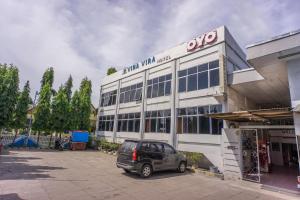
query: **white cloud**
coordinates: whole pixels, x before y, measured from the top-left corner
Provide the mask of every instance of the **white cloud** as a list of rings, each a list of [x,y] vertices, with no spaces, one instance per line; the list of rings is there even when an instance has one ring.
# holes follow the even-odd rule
[[[53,66],[55,70],[55,89],[64,82],[71,73],[74,79],[75,88],[77,89],[81,80],[85,75],[93,81],[93,104],[98,105],[100,80],[105,76],[107,66],[127,66],[150,56],[160,51],[176,45],[202,33],[222,25],[226,25],[237,40],[242,48],[247,44],[279,34],[299,28],[299,3],[295,1],[228,1],[200,1],[196,0],[184,1],[99,1],[95,0],[85,1],[58,0],[54,1],[32,1],[1,0],[0,5],[1,10],[0,17],[0,62],[13,63],[19,67],[22,83],[29,78],[33,93],[40,88],[39,80],[47,67]]]

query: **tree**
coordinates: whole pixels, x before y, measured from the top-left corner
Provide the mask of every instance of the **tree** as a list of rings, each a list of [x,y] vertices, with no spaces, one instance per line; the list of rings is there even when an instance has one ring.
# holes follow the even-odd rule
[[[70,75],[67,81],[64,86],[64,92],[65,92],[67,96],[68,102],[70,102],[72,97],[72,89],[73,85],[72,76]]]
[[[89,130],[90,126],[90,122],[91,106],[91,95],[92,91],[91,86],[92,88],[91,81],[86,78],[84,78],[81,83],[79,92],[80,98],[80,104],[79,108],[80,120],[79,129],[82,130]]]
[[[12,122],[13,114],[17,100],[18,96],[18,92],[19,88],[18,89],[19,81],[19,76],[17,67],[11,65],[8,67],[5,63],[4,65],[0,65],[0,128],[3,129],[4,127],[8,127],[10,126]]]
[[[111,67],[109,69],[108,67],[107,74],[108,75],[110,75],[118,71],[115,69],[117,68]]]
[[[52,67],[48,68],[44,73],[41,81],[41,90],[47,83],[52,87],[54,79],[54,71]]]
[[[71,100],[70,106],[69,127],[70,130],[77,130],[79,129],[80,119],[80,113],[79,115],[80,109],[80,95],[78,91],[76,90],[73,95],[72,99]]]
[[[50,102],[52,94],[51,89],[51,87],[49,83],[46,83],[41,90],[39,96],[38,104],[35,111],[34,116],[33,129],[39,132],[42,131],[49,131],[51,130],[50,119]]]
[[[38,135],[41,131],[50,131],[51,129],[50,119],[51,111],[50,112],[51,104],[51,98],[53,94],[52,86],[54,78],[54,73],[53,68],[48,68],[43,75],[41,82],[41,87],[38,102],[34,116],[33,129],[38,131]]]
[[[28,80],[24,86],[23,91],[19,94],[17,102],[16,107],[13,118],[13,122],[12,126],[16,129],[16,136],[18,133],[18,129],[22,128],[24,129],[27,125],[27,112],[31,101],[30,94],[30,89],[29,82]]]
[[[62,86],[61,86],[58,91],[56,96],[53,99],[51,106],[52,113],[51,114],[52,130],[56,131],[57,133],[61,133],[65,131],[68,125],[69,109],[69,104],[68,100],[67,95],[65,92],[65,88]]]

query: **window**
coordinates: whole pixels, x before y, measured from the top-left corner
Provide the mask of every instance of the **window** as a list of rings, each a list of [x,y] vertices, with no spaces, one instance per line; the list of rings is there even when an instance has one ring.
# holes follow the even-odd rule
[[[215,86],[219,85],[219,60],[216,60],[211,62],[203,64],[183,70],[179,71],[178,74],[179,81],[178,92],[186,92],[204,89]]]
[[[120,88],[120,97],[119,99],[120,103],[126,103],[130,102],[139,101],[142,99],[142,91],[143,83],[139,83],[126,87]]]
[[[193,75],[188,76],[188,86],[187,91],[192,91],[197,90],[197,74],[193,74]]]
[[[175,152],[174,148],[167,144],[163,144],[164,148],[164,152],[168,154],[174,154]]]
[[[141,151],[150,151],[150,143],[143,142],[141,146]]]
[[[177,109],[177,134],[185,133],[188,134],[221,134],[221,132],[223,125],[223,120],[213,119],[205,116],[205,114],[210,113],[217,113],[222,112],[222,105],[210,105],[208,106],[193,107],[185,108],[181,108]]]
[[[158,111],[147,111],[145,117],[145,132],[160,133],[170,133],[170,123],[171,111],[169,110],[160,110]]]
[[[219,85],[219,69],[214,69],[216,70],[211,70],[210,73],[210,87]]]
[[[208,88],[208,71],[203,71],[205,72],[198,73],[198,90],[199,90],[203,89]]]
[[[113,131],[114,119],[114,115],[107,115],[105,116],[101,116],[99,117],[98,126],[98,130],[101,131]]]
[[[129,113],[125,114],[119,114],[118,117],[118,127],[117,132],[139,132],[140,128],[140,113]]]
[[[184,78],[179,78],[179,92],[185,92],[186,90],[186,77],[182,77]]]
[[[116,103],[117,90],[115,90],[110,92],[104,93],[101,95],[101,107],[109,106],[117,104]]]
[[[150,151],[155,153],[159,153],[162,152],[162,149],[159,144],[153,143],[151,143],[150,146]]]
[[[276,142],[276,143],[271,142],[273,143],[271,143],[272,151],[280,151],[280,144]]]
[[[161,76],[147,81],[147,98],[153,98],[163,96],[167,96],[171,94],[171,81],[172,75],[170,74],[166,74],[168,75]]]

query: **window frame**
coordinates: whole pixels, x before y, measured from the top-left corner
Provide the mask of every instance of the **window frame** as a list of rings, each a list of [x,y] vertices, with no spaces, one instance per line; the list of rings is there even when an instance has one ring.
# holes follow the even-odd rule
[[[170,96],[172,92],[172,87],[171,83],[172,77],[172,73],[168,74],[151,79],[147,80],[147,99],[154,98],[165,96]],[[168,83],[170,86],[167,93],[166,86]]]
[[[178,73],[178,90],[177,88],[178,93],[188,92],[205,89],[218,86],[220,85],[220,66],[219,61],[218,59],[209,62],[194,66],[188,68],[183,70],[179,70]],[[199,87],[199,75],[203,73],[207,73],[207,83],[208,84],[204,85],[208,87]],[[213,81],[211,75],[215,70],[219,72],[218,77],[217,84],[212,85]],[[191,90],[189,85],[192,76],[195,76],[196,74],[196,89],[192,88]],[[217,62],[217,66],[212,68],[211,65],[215,65]],[[185,86],[182,85],[185,84]]]
[[[209,117],[204,116],[209,113],[215,113],[222,112],[222,104],[213,104],[211,105],[201,106],[182,108],[177,108],[177,113],[176,118],[177,122],[176,131],[177,134],[205,134],[216,135],[220,135],[223,127],[223,120],[219,120],[213,119]],[[203,118],[207,118],[208,126],[208,132],[202,132],[203,129],[200,120]],[[196,129],[197,131],[195,133],[195,127],[193,127],[195,123],[195,119],[196,121]],[[213,126],[216,122],[217,127]],[[215,131],[213,130],[217,130],[217,132]]]

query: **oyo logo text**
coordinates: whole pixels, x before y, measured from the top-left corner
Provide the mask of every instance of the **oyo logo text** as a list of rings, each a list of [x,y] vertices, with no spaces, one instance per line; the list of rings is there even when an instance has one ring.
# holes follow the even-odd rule
[[[212,44],[216,41],[217,41],[217,33],[216,31],[212,31],[198,37],[194,39],[193,39],[187,43],[187,50],[188,52],[193,51],[196,49],[204,47],[205,45]]]

